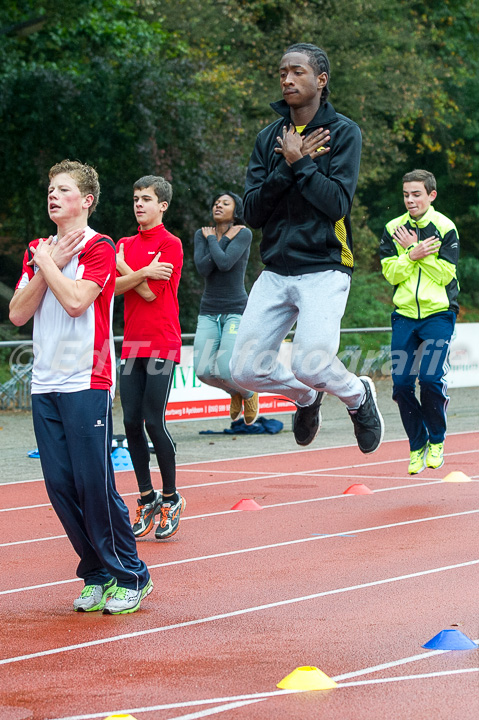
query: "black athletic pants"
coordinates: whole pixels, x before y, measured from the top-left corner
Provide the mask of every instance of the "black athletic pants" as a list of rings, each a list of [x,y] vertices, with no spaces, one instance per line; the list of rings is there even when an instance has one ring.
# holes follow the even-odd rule
[[[124,419],[124,424],[128,447],[141,494],[153,490],[149,466],[150,455],[145,428],[152,442],[161,474],[164,494],[170,495],[176,491],[176,465],[175,460],[176,450],[175,445],[166,427],[165,414],[174,372],[175,363],[170,360],[150,358],[136,358],[122,361],[120,372],[120,393]]]

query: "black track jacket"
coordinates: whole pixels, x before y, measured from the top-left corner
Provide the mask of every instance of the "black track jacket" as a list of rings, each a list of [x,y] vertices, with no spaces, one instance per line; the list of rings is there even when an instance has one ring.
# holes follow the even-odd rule
[[[314,160],[307,156],[288,166],[282,155],[273,151],[278,145],[276,138],[282,135],[282,127],[291,123],[289,105],[283,100],[270,105],[282,117],[265,128],[258,134],[247,172],[244,200],[244,212],[247,223],[254,228],[262,228],[261,257],[267,270],[283,275],[297,275],[335,269],[352,275],[353,261],[350,213],[359,173],[361,146],[361,133],[358,125],[348,118],[336,112],[330,103],[324,103],[301,134],[306,135],[321,126],[330,130],[330,152]]]

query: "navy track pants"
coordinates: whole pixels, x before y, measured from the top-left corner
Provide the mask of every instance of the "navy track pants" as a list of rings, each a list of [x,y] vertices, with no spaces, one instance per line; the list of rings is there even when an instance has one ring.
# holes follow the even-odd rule
[[[443,442],[446,434],[447,418],[446,413],[449,400],[445,375],[447,371],[450,342],[455,326],[455,314],[452,310],[432,315],[424,319],[414,319],[403,316],[396,312],[392,312],[392,339],[391,343],[393,398],[398,404],[402,422],[408,437],[411,451],[420,450],[428,441],[435,444]],[[420,398],[416,398],[416,380],[419,380]]]
[[[127,508],[116,489],[111,454],[112,422],[110,393],[106,390],[89,389],[77,392],[34,394],[32,398],[33,421],[46,487],[51,503],[61,522],[73,547],[80,558],[77,574],[87,584],[103,584],[114,576],[120,586],[138,590],[145,586],[150,576],[145,563],[138,558],[135,539],[132,532]]]

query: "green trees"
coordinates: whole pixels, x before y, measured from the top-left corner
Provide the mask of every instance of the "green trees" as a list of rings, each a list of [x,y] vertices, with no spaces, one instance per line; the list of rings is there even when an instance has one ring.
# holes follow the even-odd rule
[[[208,201],[215,190],[228,187],[241,193],[247,161],[258,130],[275,117],[268,104],[279,96],[276,68],[282,50],[299,39],[326,48],[332,64],[331,99],[337,110],[357,120],[363,131],[363,154],[360,182],[353,212],[358,273],[378,272],[377,239],[386,220],[402,210],[400,178],[406,170],[422,166],[436,173],[439,187],[438,208],[456,220],[465,256],[479,255],[479,242],[475,228],[479,211],[477,193],[479,126],[478,117],[479,85],[477,36],[479,8],[475,0],[414,1],[362,0],[288,0],[66,0],[60,5],[52,0],[7,0],[0,10],[0,228],[1,281],[13,286],[25,242],[36,234],[48,234],[52,228],[46,212],[44,181],[49,167],[65,156],[91,163],[99,170],[103,193],[93,224],[116,239],[135,230],[131,201],[131,183],[143,174],[162,174],[173,182],[174,196],[165,224],[185,241],[185,266],[181,290],[182,324],[185,331],[192,331],[202,285],[193,267],[191,239],[196,228],[208,220]],[[256,247],[247,273],[250,283],[261,268]]]

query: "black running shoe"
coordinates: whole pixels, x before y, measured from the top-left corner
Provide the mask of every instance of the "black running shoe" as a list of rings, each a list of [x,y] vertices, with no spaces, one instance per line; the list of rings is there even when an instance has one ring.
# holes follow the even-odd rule
[[[365,454],[372,453],[378,449],[382,441],[384,433],[384,423],[377,404],[375,387],[373,382],[368,376],[361,376],[360,379],[365,386],[366,394],[364,401],[357,410],[348,410],[354,426],[354,430],[359,449]]]
[[[320,429],[321,425],[321,419],[320,408],[324,392],[318,392],[316,398],[311,405],[303,407],[297,407],[293,422],[293,430],[295,439],[297,444],[303,446],[307,446],[314,440]]]

